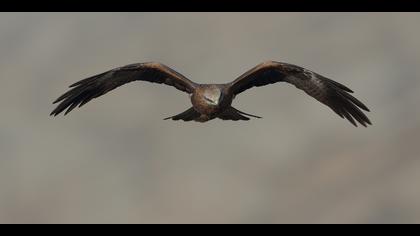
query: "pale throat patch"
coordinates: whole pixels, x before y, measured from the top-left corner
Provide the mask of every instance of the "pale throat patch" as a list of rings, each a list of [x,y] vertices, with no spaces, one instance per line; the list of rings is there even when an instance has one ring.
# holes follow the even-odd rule
[[[221,90],[216,88],[211,88],[213,89],[206,89],[203,94],[204,97],[216,104],[218,104],[220,100],[220,98],[222,94]]]

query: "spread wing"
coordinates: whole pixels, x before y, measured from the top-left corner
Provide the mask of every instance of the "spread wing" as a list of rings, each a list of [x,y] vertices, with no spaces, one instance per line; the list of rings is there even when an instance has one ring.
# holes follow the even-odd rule
[[[67,92],[57,99],[53,104],[61,102],[51,114],[52,115],[56,116],[66,109],[65,115],[78,106],[80,107],[93,99],[105,94],[110,91],[129,82],[138,81],[146,81],[154,83],[164,84],[172,86],[180,90],[188,93],[192,93],[196,85],[196,84],[179,73],[164,65],[159,63],[150,62],[148,63],[141,63],[133,64],[113,69],[103,73],[82,80],[70,86],[72,89]]]
[[[354,92],[342,84],[341,84],[304,68],[298,66],[280,62],[269,61],[258,65],[241,76],[229,84],[230,91],[235,95],[253,87],[258,87],[267,85],[278,82],[287,82],[302,90],[322,103],[328,106],[341,117],[350,121],[353,125],[357,126],[356,120],[365,127],[371,123],[368,118],[360,109],[367,111],[370,111],[364,104],[350,94]]]

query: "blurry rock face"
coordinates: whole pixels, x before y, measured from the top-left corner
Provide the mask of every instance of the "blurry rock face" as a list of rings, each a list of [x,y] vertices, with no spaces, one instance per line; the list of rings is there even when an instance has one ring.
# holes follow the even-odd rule
[[[216,223],[420,223],[420,191],[417,181],[420,177],[418,142],[420,138],[420,73],[420,43],[419,14],[366,13],[328,14],[306,13],[76,13],[0,13],[0,105],[1,109],[0,136],[0,223]],[[190,106],[188,96],[170,87],[146,83],[132,83],[95,100],[65,117],[52,118],[47,115],[55,107],[50,103],[65,91],[69,85],[81,79],[115,67],[135,62],[160,61],[195,81],[220,83],[230,81],[264,60],[275,60],[298,64],[347,85],[355,91],[355,96],[368,105],[372,112],[368,114],[374,125],[368,128],[355,128],[324,106],[292,86],[283,84],[253,89],[241,94],[234,104],[237,109],[265,117],[247,122],[225,122],[217,120],[205,124],[163,121],[164,117],[178,113]]]

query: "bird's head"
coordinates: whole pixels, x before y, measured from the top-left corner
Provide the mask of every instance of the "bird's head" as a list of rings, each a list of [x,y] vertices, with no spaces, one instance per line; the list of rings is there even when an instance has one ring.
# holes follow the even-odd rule
[[[222,99],[222,92],[219,88],[215,87],[211,87],[211,88],[206,89],[203,94],[204,99],[209,105],[218,106]]]

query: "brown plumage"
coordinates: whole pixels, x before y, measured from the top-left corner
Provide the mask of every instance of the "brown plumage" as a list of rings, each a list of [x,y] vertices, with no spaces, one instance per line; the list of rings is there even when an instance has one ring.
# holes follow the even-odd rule
[[[217,118],[224,120],[249,120],[249,117],[262,118],[239,111],[231,106],[232,102],[236,95],[250,88],[263,86],[278,82],[288,82],[295,86],[329,107],[341,117],[350,121],[353,125],[357,126],[357,122],[365,126],[372,123],[361,110],[370,111],[363,103],[351,95],[353,91],[341,84],[304,68],[298,66],[280,62],[270,61],[260,64],[245,73],[231,83],[223,84],[196,84],[181,74],[162,64],[153,62],[133,64],[113,69],[80,81],[69,87],[73,88],[57,99],[54,103],[61,102],[51,114],[56,116],[65,110],[65,115],[78,106],[82,106],[91,100],[100,96],[124,84],[138,80],[169,85],[189,94],[193,106],[182,113],[164,119],[205,122]]]

